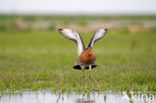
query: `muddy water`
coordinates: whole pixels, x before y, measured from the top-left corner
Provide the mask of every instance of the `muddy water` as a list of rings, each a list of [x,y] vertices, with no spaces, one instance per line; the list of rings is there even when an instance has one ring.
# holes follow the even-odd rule
[[[34,91],[29,91],[23,90],[25,91],[13,91],[15,92],[6,91],[0,92],[0,103],[156,103],[156,93],[154,92],[132,92],[134,91],[129,92],[123,91],[125,92],[120,92],[102,91],[94,91],[90,93],[86,93],[66,92],[61,92],[43,91],[38,91],[32,92]]]

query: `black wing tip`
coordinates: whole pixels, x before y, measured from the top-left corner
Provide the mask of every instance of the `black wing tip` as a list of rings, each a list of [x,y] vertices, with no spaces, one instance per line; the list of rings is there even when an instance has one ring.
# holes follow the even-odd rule
[[[99,28],[102,29],[107,32],[108,30],[108,28]]]
[[[59,28],[58,31],[61,35],[66,35],[63,33],[63,29],[61,28]]]
[[[60,32],[64,30],[61,28],[58,29],[59,33]]]
[[[74,68],[72,69],[81,70],[82,70],[81,66],[80,65],[76,65],[72,67]],[[92,65],[91,69],[96,68],[98,66],[96,65]],[[84,70],[89,70],[89,66],[87,66]]]
[[[108,28],[102,28],[103,30],[107,32],[108,30]]]

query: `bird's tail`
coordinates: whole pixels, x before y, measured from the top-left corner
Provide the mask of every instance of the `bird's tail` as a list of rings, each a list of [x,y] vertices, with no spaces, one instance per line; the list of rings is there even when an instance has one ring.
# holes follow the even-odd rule
[[[72,67],[74,68],[73,69],[79,70],[83,70],[82,69],[80,65],[76,65]],[[96,65],[92,65],[91,68],[92,69],[96,68],[98,66]],[[89,66],[87,66],[86,65],[85,70],[89,70]]]

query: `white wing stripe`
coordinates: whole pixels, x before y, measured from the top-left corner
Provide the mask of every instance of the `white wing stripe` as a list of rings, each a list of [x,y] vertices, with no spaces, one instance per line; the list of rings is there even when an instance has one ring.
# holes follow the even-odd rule
[[[71,40],[72,40],[77,43],[78,52],[78,56],[79,54],[80,56],[83,51],[85,47],[84,46],[83,40],[82,39],[79,34],[75,31],[71,29],[58,29],[61,34],[65,37]]]
[[[97,31],[92,38],[88,46],[89,47],[93,47],[94,43],[98,40],[103,38],[105,35],[107,31],[107,29],[101,29],[97,30]]]

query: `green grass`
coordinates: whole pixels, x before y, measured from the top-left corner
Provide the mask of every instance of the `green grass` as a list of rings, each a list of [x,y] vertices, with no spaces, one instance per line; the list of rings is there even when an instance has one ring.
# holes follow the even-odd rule
[[[130,32],[125,28],[121,28],[119,29],[111,29],[108,33],[105,38],[101,40],[96,43],[94,48],[97,58],[97,63],[98,67],[90,72],[92,76],[96,81],[92,79],[90,81],[86,79],[82,80],[82,71],[79,71],[72,69],[72,66],[76,64],[77,52],[75,44],[68,40],[60,36],[57,31],[47,31],[49,30],[41,31],[1,31],[0,34],[0,90],[10,89],[14,90],[19,89],[30,89],[34,90],[43,89],[59,90],[72,91],[77,91],[100,90],[128,90],[133,89],[139,91],[156,91],[156,46],[156,34],[155,36],[156,29],[149,29],[142,32]],[[93,33],[81,33],[87,44]],[[90,71],[85,71],[86,77],[87,78]]]

